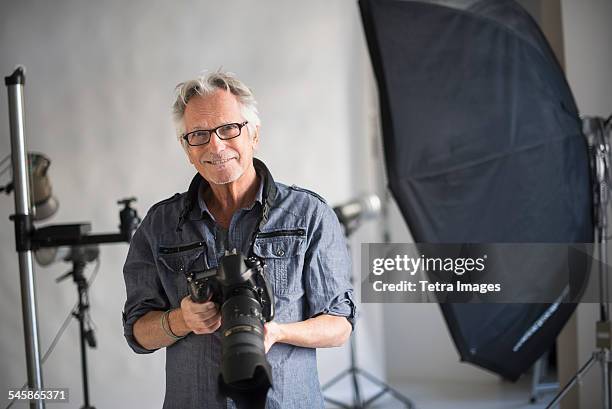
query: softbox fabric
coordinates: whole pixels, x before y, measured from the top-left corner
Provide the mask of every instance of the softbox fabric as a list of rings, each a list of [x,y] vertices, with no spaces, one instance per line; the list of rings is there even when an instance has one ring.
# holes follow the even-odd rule
[[[442,0],[432,1],[360,0],[363,23],[378,86],[382,119],[384,150],[389,187],[416,242],[439,243],[555,243],[592,242],[593,234],[588,152],[576,106],[562,71],[547,42],[534,21],[518,4],[510,0]],[[495,372],[510,380],[517,379],[550,347],[574,310],[575,304],[442,304],[441,309],[461,359]]]

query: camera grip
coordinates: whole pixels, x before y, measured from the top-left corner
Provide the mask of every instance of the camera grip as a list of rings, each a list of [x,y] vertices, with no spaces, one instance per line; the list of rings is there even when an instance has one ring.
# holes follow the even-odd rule
[[[189,285],[189,294],[192,301],[196,303],[203,303],[211,300],[217,291],[216,289],[217,283],[215,278],[216,274],[216,269],[209,269],[211,270],[189,272],[185,274]]]
[[[191,300],[196,303],[203,303],[207,301],[212,297],[212,291],[209,285],[200,286],[195,282],[191,282],[189,286],[189,291]]]

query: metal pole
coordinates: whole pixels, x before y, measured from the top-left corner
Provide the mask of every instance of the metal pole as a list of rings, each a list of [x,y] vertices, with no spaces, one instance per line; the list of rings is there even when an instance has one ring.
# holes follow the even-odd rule
[[[84,317],[85,311],[83,307],[84,304],[83,299],[85,294],[80,292],[79,297],[79,309],[78,314],[80,337],[81,366],[83,383],[82,387],[83,391],[83,395],[84,403],[83,408],[90,409],[89,400],[88,373],[87,368],[87,355],[85,335],[84,321]]]
[[[600,245],[600,279],[601,291],[600,295],[601,299],[600,308],[600,322],[604,323],[610,321],[609,308],[608,275],[609,273],[607,251],[607,218],[605,215],[605,223],[601,230]],[[604,409],[611,409],[612,405],[611,398],[610,367],[610,352],[609,345],[600,349],[601,356],[602,388],[602,401]],[[607,211],[607,207],[601,210],[605,213]]]
[[[608,284],[609,280],[608,255],[607,241],[608,237],[608,221],[607,214],[610,197],[609,183],[610,181],[610,146],[603,119],[599,118],[597,122],[601,139],[601,143],[600,147],[605,179],[600,181],[600,233],[599,242],[600,260],[599,264],[600,270],[600,319],[601,325],[609,324],[610,319],[609,306],[609,293]],[[604,345],[599,345],[600,349],[602,380],[602,401],[604,409],[612,409],[611,395],[612,386],[610,383],[610,340]]]
[[[88,284],[83,274],[85,263],[84,261],[75,261],[73,264],[73,279],[77,286],[79,302],[77,312],[73,314],[79,320],[80,342],[81,362],[83,395],[84,403],[81,409],[96,409],[90,404],[87,362],[87,349],[85,321],[89,304],[87,290],[88,292]]]
[[[594,364],[599,360],[598,352],[594,352],[591,358],[589,359],[560,391],[546,407],[546,409],[551,409],[556,407],[575,384],[581,381],[583,375],[587,373],[592,366]]]
[[[356,343],[355,336],[350,335],[350,354],[351,376],[353,385],[354,397],[353,403],[354,407],[359,409],[363,408],[363,403],[360,390],[359,383],[357,377],[356,347]]]
[[[608,227],[607,222],[608,190],[606,182],[604,180],[601,197],[603,197],[600,209],[601,225],[599,231],[599,253],[600,261],[599,265],[600,299],[600,321],[607,321],[610,319],[609,312],[609,296],[608,283],[609,277],[607,242]]]
[[[25,75],[23,67],[18,67],[10,76],[5,78],[8,94],[9,115],[14,185],[15,209],[14,221],[20,272],[22,307],[26,353],[28,385],[31,390],[43,390],[43,384],[37,315],[37,309],[35,293],[35,280],[33,268],[33,254],[29,245],[23,245],[23,238],[28,235],[31,223],[31,206],[30,189],[27,168],[27,156],[24,127],[24,103],[23,90],[25,82]],[[44,409],[45,405],[43,400],[30,401],[30,408]]]

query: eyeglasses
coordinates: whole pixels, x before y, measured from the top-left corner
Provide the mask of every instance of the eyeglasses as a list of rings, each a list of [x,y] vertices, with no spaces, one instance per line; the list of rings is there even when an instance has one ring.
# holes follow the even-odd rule
[[[230,123],[221,125],[213,129],[207,130],[196,130],[185,134],[181,137],[187,142],[189,146],[201,146],[209,143],[213,132],[222,140],[228,140],[240,136],[242,128],[249,122],[245,121],[241,123]]]

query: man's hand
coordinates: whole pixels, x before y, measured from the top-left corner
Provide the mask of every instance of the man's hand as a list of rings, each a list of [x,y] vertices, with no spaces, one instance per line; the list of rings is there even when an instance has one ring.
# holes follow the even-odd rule
[[[194,303],[189,296],[185,296],[181,301],[181,310],[183,319],[187,327],[196,334],[210,334],[217,330],[221,325],[221,315],[218,306],[214,303],[210,301],[203,303]]]
[[[264,339],[265,353],[267,353],[274,344],[282,340],[282,330],[281,325],[273,321],[264,324]]]

